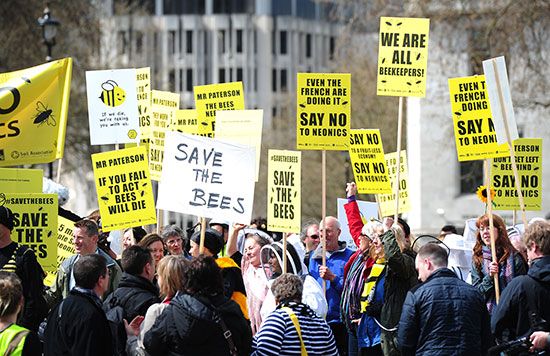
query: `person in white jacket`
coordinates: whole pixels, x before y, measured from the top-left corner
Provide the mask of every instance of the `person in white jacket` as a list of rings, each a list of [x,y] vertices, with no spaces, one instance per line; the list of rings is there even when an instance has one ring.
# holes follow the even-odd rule
[[[328,305],[322,289],[316,280],[308,274],[308,270],[303,263],[294,247],[291,243],[287,243],[286,253],[287,257],[287,264],[286,273],[290,273],[298,276],[302,279],[303,283],[302,303],[308,305],[316,314],[324,319],[328,311]],[[271,290],[271,286],[274,280],[283,273],[282,269],[283,263],[283,244],[279,241],[274,243],[264,246],[261,251],[260,255],[262,267],[266,274],[269,290],[260,311],[263,321],[276,307],[276,303],[275,298]]]

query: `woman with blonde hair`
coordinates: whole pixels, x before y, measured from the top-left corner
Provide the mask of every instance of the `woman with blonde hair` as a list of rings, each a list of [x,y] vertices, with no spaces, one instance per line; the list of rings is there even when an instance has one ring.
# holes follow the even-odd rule
[[[496,304],[496,299],[494,285],[494,275],[498,275],[500,293],[504,289],[513,278],[519,275],[523,275],[527,273],[527,265],[521,254],[515,249],[509,238],[504,220],[498,215],[493,214],[493,231],[495,239],[495,244],[497,261],[492,262],[492,257],[489,214],[484,214],[477,219],[476,224],[478,231],[476,235],[476,242],[473,249],[471,272],[472,284],[475,287],[481,292],[485,299],[490,315]]]
[[[184,277],[186,267],[189,261],[182,256],[168,255],[161,259],[157,267],[158,281],[160,295],[164,298],[162,302],[151,305],[147,311],[145,317],[138,316],[128,324],[125,320],[126,329],[128,337],[126,351],[128,355],[147,355],[143,343],[144,334],[151,329],[157,318],[169,304],[171,300],[177,292],[183,289]]]

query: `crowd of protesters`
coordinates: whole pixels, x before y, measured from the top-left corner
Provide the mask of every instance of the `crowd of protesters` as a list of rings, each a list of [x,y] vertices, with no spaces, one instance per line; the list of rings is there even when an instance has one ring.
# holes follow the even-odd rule
[[[357,188],[353,182],[346,185],[347,203],[344,207],[349,231],[355,246],[347,246],[340,241],[342,226],[339,220],[331,216],[305,224],[300,235],[281,236],[267,231],[265,220],[257,219],[247,226],[213,219],[203,232],[198,225],[186,231],[172,224],[150,234],[140,225],[123,231],[121,257],[109,249],[98,212],[75,222],[73,241],[76,253],[63,261],[51,286],[42,286],[44,274],[32,250],[13,241],[10,236],[14,223],[12,211],[0,206],[0,355],[424,355],[448,355],[521,354],[550,351],[550,223],[539,218],[523,230],[507,226],[501,216],[484,214],[476,220],[475,244],[471,250],[471,265],[468,281],[453,268],[452,240],[460,237],[453,226],[445,226],[438,238],[415,238],[405,220],[388,218],[364,221],[356,200]]]

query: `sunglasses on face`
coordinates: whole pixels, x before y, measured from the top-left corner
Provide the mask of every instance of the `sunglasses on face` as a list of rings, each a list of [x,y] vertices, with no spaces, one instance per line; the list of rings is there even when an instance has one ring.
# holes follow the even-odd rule
[[[315,235],[310,235],[309,238],[314,239],[319,239],[319,235],[313,234]]]

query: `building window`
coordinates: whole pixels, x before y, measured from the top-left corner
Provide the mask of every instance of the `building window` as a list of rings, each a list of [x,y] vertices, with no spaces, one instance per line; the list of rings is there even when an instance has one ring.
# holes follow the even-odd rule
[[[306,34],[306,46],[305,44],[306,50],[306,58],[311,58],[312,54],[312,35],[310,34]]]
[[[229,82],[232,82],[233,80],[233,68],[230,68],[229,71]]]
[[[193,51],[193,31],[191,30],[187,30],[186,33],[186,53],[191,54]]]
[[[208,52],[208,47],[209,35],[208,31],[204,31],[203,34],[204,32],[204,54],[207,55],[209,51]]]
[[[490,57],[490,53],[485,36],[485,32],[475,28],[470,30],[469,42],[470,62],[471,68],[471,72],[475,74],[483,74],[483,70],[482,61]]]
[[[186,91],[191,92],[193,91],[193,70],[191,69],[187,69],[186,74]]]
[[[169,54],[173,54],[176,53],[177,44],[176,43],[176,31],[169,31],[169,37],[168,42],[169,40],[168,47],[169,48],[168,50]]]
[[[117,35],[117,39],[118,53],[121,54],[126,54],[127,52],[127,44],[126,35],[125,31],[119,31]]]
[[[225,81],[225,69],[223,68],[219,68],[218,77],[218,83],[224,83]]]
[[[329,59],[332,60],[334,59],[335,49],[335,37],[331,36],[329,40]]]
[[[475,193],[477,188],[481,185],[483,185],[483,161],[479,160],[474,161],[468,161],[460,162],[460,194],[471,194]]]
[[[179,82],[178,89],[179,87],[179,92],[183,92],[183,85],[184,81],[183,76],[183,69],[179,69]]]
[[[241,68],[237,68],[236,73],[236,81],[242,81],[243,79],[243,69]]]
[[[253,75],[253,88],[254,92],[257,92],[258,88],[258,82],[257,77],[258,79],[258,73],[257,68],[254,68]]]
[[[175,90],[175,70],[173,69],[172,68],[169,72],[168,87],[169,89],[167,90],[174,92]]]
[[[135,35],[136,41],[135,43],[136,53],[142,53],[143,49],[143,33],[139,31],[136,31]]]
[[[243,30],[238,29],[237,31],[236,29],[236,52],[238,53],[242,53],[243,51]]]
[[[257,32],[255,29],[253,32],[253,51],[255,55],[257,52]]]
[[[277,116],[277,108],[278,107],[274,106],[272,108],[272,118],[278,117]]]
[[[288,84],[287,77],[287,71],[286,69],[282,69],[280,72],[280,89],[282,92],[286,92],[288,89],[287,82]]]
[[[218,33],[218,52],[220,53],[224,53],[226,52],[225,41],[225,30],[219,30]]]
[[[282,55],[286,55],[288,50],[287,47],[287,31],[280,31],[280,54]]]
[[[272,91],[275,92],[277,91],[277,71],[276,69],[272,69]]]

